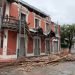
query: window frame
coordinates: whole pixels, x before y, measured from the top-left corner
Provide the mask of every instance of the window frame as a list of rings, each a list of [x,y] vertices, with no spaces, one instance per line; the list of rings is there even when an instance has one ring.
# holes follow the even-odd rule
[[[37,28],[41,26],[41,19],[40,19],[36,17],[34,19],[34,28]],[[36,27],[35,19],[39,20],[39,26]]]
[[[46,23],[46,32],[50,31],[49,30],[49,29],[48,26],[49,28],[49,23]]]
[[[22,13],[21,14],[21,21],[26,21],[26,14]],[[22,20],[22,15],[25,16],[25,20]],[[24,18],[24,17],[23,16],[23,18]]]

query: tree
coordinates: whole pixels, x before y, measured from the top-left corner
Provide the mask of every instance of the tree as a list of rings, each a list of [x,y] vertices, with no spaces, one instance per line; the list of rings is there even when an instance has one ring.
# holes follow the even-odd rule
[[[69,53],[71,53],[71,48],[74,42],[73,38],[75,37],[75,24],[71,24],[73,25],[65,25],[61,26],[61,43],[67,44],[67,45],[69,49]]]

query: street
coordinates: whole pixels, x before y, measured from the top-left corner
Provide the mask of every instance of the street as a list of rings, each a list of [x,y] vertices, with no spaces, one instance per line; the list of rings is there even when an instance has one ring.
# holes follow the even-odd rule
[[[33,68],[32,69],[31,71],[27,72],[25,71],[25,67],[23,66],[11,66],[3,68],[0,69],[0,75],[75,75],[75,62],[60,62],[62,63],[51,64],[53,65],[49,64],[42,67],[38,66],[37,66]]]

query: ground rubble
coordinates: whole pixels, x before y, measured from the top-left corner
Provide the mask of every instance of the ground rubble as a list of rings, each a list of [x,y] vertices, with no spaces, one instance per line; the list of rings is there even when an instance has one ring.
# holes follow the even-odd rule
[[[0,63],[0,68],[8,66],[18,66],[19,65],[20,66],[19,70],[23,70],[27,72],[30,72],[33,68],[37,66],[42,67],[47,66],[45,65],[52,64],[50,65],[54,64],[53,65],[63,61],[63,62],[66,61],[75,61],[75,55],[71,54],[64,55],[60,56],[62,55],[55,55],[51,54],[47,56],[36,57],[28,58],[21,58],[15,61],[16,62],[11,62],[7,63],[9,62],[5,63]]]

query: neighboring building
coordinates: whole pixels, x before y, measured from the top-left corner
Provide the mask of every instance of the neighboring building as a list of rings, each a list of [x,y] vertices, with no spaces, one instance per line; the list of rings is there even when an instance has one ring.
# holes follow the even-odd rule
[[[52,23],[52,31],[56,32],[55,33],[55,37],[53,37],[52,44],[52,49],[54,54],[60,53],[60,25],[56,24],[53,22]]]
[[[0,38],[0,58],[8,59],[21,57],[26,56],[34,56],[47,55],[51,53],[57,54],[59,52],[60,48],[60,26],[55,24],[54,22],[51,22],[51,18],[46,14],[38,9],[30,5],[25,2],[22,1],[18,2],[14,0],[1,0],[0,2],[3,2],[1,3],[0,4],[0,12],[3,12],[0,15],[2,18],[1,23],[0,21],[1,28],[0,35],[1,33]],[[20,26],[21,24],[21,28]]]
[[[73,44],[71,49],[71,53],[75,53],[75,35],[73,38]]]

